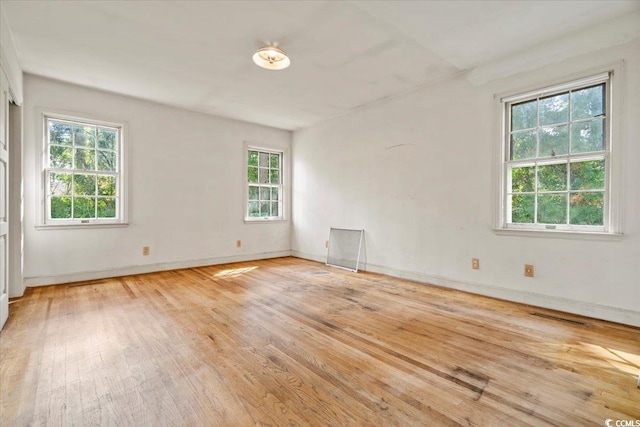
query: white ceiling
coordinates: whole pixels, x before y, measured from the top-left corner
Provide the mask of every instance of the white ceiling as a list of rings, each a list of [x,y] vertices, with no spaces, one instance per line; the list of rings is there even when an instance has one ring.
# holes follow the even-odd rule
[[[21,65],[26,72],[203,112],[291,130],[299,129],[348,112],[358,107],[512,55],[594,25],[639,10],[640,2],[633,1],[291,1],[0,1],[10,27]],[[285,71],[266,71],[255,66],[250,58],[256,49],[267,42],[277,42],[291,56],[292,66]]]

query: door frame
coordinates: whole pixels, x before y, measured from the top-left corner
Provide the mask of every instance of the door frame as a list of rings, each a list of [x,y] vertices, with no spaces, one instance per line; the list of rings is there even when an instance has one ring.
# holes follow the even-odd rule
[[[9,178],[10,174],[9,153],[9,103],[11,99],[8,80],[3,70],[0,67],[0,163],[5,165],[0,170],[0,330],[4,327],[9,315],[9,277],[8,273],[9,265]]]

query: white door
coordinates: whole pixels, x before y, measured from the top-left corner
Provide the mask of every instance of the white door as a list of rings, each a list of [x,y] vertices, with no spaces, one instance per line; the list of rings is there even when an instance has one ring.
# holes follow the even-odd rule
[[[0,70],[0,328],[1,330],[8,318],[9,297],[8,299],[8,196],[9,167],[8,160],[8,127],[9,93],[8,82],[2,70]]]

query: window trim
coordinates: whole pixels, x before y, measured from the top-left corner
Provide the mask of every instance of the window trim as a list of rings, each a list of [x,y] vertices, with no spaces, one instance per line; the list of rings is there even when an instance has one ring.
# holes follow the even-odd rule
[[[288,149],[282,146],[263,144],[257,144],[249,142],[244,142],[243,147],[243,165],[242,169],[243,179],[242,178],[243,186],[243,221],[248,224],[271,223],[285,222],[288,221]],[[248,167],[248,155],[249,151],[259,151],[277,154],[281,155],[280,174],[280,188],[279,193],[280,213],[280,217],[248,217],[248,210],[249,197],[248,190],[249,184],[247,175]]]
[[[587,239],[618,239],[622,234],[622,197],[623,193],[622,168],[623,151],[621,142],[624,138],[621,123],[624,123],[624,93],[622,89],[624,62],[613,64],[553,81],[542,82],[532,87],[495,95],[497,114],[497,141],[494,154],[494,219],[493,230],[499,235],[538,237],[551,237]],[[507,105],[536,96],[546,96],[567,91],[574,88],[595,85],[604,81],[607,78],[606,96],[607,108],[606,130],[607,134],[607,146],[603,156],[608,170],[605,177],[605,200],[606,206],[603,227],[571,225],[550,227],[544,224],[510,224],[506,222],[508,197],[507,192],[509,159],[507,149],[509,130]],[[529,159],[530,163],[547,161],[549,159]],[[603,152],[597,152],[602,156]]]
[[[128,170],[127,166],[128,150],[128,123],[123,120],[106,119],[89,114],[42,108],[38,107],[36,115],[36,141],[38,154],[37,159],[37,212],[35,228],[40,230],[57,229],[101,228],[124,227],[128,226]],[[47,168],[48,160],[48,128],[47,123],[49,119],[71,121],[85,123],[92,125],[115,128],[119,129],[118,154],[119,175],[118,184],[119,204],[118,209],[119,217],[115,219],[108,218],[100,219],[96,218],[90,219],[49,219],[47,209],[48,205],[47,198],[47,178],[50,168]]]

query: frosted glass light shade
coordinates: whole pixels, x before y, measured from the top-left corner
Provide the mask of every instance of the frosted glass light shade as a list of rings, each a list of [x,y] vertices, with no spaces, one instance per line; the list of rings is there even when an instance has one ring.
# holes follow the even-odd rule
[[[284,51],[275,46],[266,46],[259,49],[253,56],[253,60],[256,65],[269,70],[281,70],[287,68],[290,64],[290,60]]]

